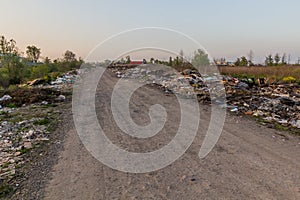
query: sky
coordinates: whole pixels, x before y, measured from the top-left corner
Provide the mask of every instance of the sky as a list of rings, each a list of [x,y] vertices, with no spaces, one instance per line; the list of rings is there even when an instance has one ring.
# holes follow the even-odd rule
[[[300,56],[300,27],[299,23],[300,17],[300,0],[294,0],[214,0],[191,0],[187,1],[165,0],[106,0],[0,0],[0,35],[4,35],[8,39],[12,38],[17,41],[17,45],[23,53],[28,45],[35,45],[41,49],[43,57],[48,56],[53,59],[60,57],[67,50],[71,50],[78,56],[85,58],[97,45],[113,35],[131,29],[147,27],[160,27],[175,30],[191,37],[201,44],[212,57],[219,58],[224,57],[231,61],[240,56],[247,55],[252,49],[256,62],[263,62],[265,56],[269,54],[282,53],[290,54],[294,63]],[[115,56],[116,48],[123,47],[128,47],[135,42],[135,35],[124,40],[119,40],[119,43],[112,47],[107,46],[105,50],[105,56],[110,59]],[[184,46],[183,41],[171,37],[168,41],[173,50],[179,52],[180,45]],[[166,37],[162,38],[157,34],[148,33],[152,40],[160,41]]]

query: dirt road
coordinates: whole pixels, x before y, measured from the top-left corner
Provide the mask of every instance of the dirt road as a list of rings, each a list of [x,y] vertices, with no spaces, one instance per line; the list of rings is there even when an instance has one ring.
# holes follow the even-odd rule
[[[72,115],[69,120],[70,129],[67,134],[63,150],[60,154],[58,162],[53,168],[52,177],[45,189],[45,200],[76,199],[190,199],[300,199],[300,141],[299,137],[288,135],[275,130],[260,126],[255,122],[243,117],[228,115],[224,129],[219,141],[211,153],[203,160],[198,159],[198,153],[209,123],[210,115],[209,106],[201,106],[201,116],[200,127],[195,140],[184,156],[169,166],[155,172],[140,174],[123,173],[112,169],[102,164],[90,155],[80,141],[72,122]],[[145,87],[135,92],[130,105],[132,118],[137,124],[144,125],[149,123],[148,108],[155,103],[159,103],[167,109],[168,119],[163,130],[153,138],[147,139],[135,139],[121,132],[113,120],[110,108],[110,97],[112,88],[116,80],[111,74],[107,73],[102,82],[97,93],[96,104],[97,115],[100,123],[108,138],[119,146],[130,151],[141,152],[153,151],[160,148],[169,142],[177,132],[180,116],[180,111],[176,100],[173,95],[167,95],[154,86]]]

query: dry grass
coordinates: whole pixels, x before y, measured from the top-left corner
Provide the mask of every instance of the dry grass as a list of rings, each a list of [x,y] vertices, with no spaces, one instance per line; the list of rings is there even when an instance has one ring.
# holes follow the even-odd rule
[[[267,78],[267,79],[269,83],[274,82],[283,82],[283,79],[290,76],[295,78],[296,82],[300,83],[300,66],[273,66],[271,67],[219,67],[220,72],[225,75],[229,75],[241,78],[251,77],[256,78]]]

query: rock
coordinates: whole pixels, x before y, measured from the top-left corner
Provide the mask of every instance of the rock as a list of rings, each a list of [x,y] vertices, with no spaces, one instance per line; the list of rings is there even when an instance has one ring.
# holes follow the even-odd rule
[[[17,151],[18,152],[15,152],[14,156],[17,156],[21,155],[21,152]]]
[[[32,143],[30,142],[24,142],[24,145],[23,145],[25,149],[31,149],[32,147]]]

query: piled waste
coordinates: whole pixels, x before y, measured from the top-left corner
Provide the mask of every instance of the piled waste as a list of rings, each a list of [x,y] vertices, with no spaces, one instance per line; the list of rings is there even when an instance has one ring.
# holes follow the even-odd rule
[[[300,89],[299,85],[294,84],[276,85],[266,85],[260,86],[256,84],[252,85],[248,85],[247,80],[240,80],[234,79],[230,77],[225,77],[225,85],[227,93],[227,103],[235,107],[237,112],[262,118],[266,122],[276,122],[284,126],[291,126],[296,128],[300,128]]]
[[[161,86],[166,93],[174,93],[186,97],[197,96],[199,102],[206,103],[218,103],[218,98],[222,98],[226,90],[225,104],[220,103],[220,106],[225,108],[234,113],[249,115],[260,118],[266,123],[277,123],[285,127],[292,127],[300,129],[300,86],[296,84],[274,85],[267,85],[263,79],[256,80],[252,79],[240,79],[227,76],[225,77],[217,74],[209,75],[200,75],[199,72],[187,69],[180,73],[172,70],[166,70],[166,67],[153,65],[141,65],[141,66],[129,69],[113,69],[118,78],[124,78],[135,79],[141,82],[150,83],[155,83]]]
[[[13,122],[8,120],[1,120],[0,127],[0,180],[8,178],[14,176],[16,172],[16,168],[24,163],[24,159],[23,154],[25,153],[39,143],[49,140],[47,136],[49,133],[46,126],[40,124],[46,119],[36,118],[32,118],[30,119],[17,122]],[[4,115],[8,113],[17,112],[18,109],[12,109],[6,108],[0,112],[2,112],[0,116]]]
[[[59,77],[58,76],[56,80],[50,82],[50,85],[55,86],[60,86],[57,88],[60,88],[67,85],[74,84],[77,79],[78,81],[79,77],[79,70],[73,70],[75,71],[71,71],[66,73]]]
[[[68,87],[74,83],[75,83],[75,81],[79,79],[79,70],[72,70],[74,71],[67,72],[60,76],[59,76],[54,80],[49,83],[46,83],[44,79],[36,79],[28,82],[27,85],[33,87],[51,88],[58,89],[62,89],[66,87]]]
[[[25,154],[40,144],[49,140],[49,134],[48,129],[50,125],[53,126],[52,121],[59,112],[58,112],[53,109],[57,104],[66,100],[65,94],[67,94],[72,85],[79,76],[77,71],[73,71],[64,74],[48,84],[38,79],[29,82],[26,87],[20,87],[14,90],[3,92],[0,97],[0,181],[10,179],[15,175],[17,168],[25,162]]]

